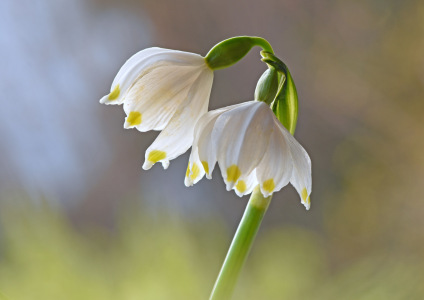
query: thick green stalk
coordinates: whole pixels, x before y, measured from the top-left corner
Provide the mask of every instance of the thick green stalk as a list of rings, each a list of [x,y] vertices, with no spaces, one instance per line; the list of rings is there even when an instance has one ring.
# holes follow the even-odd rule
[[[262,220],[271,200],[272,196],[265,198],[261,192],[259,186],[257,186],[252,193],[243,216],[237,230],[230,247],[211,294],[210,300],[227,300],[231,299],[232,294],[241,270],[248,255]]]
[[[253,37],[251,38],[255,40],[255,43],[256,45],[261,47],[264,51],[271,53],[274,53],[273,50],[272,46],[270,45],[268,41],[260,37]]]
[[[259,37],[242,36],[238,36],[223,41],[217,44],[206,54],[205,59],[206,64],[213,70],[216,70],[226,68],[236,63],[240,60],[255,46],[260,46],[266,53],[273,54],[273,50],[271,45],[264,39]]]

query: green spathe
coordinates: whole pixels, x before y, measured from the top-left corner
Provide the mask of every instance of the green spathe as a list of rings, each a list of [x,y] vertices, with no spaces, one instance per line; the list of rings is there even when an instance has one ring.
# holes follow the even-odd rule
[[[273,54],[272,46],[264,39],[259,37],[239,36],[225,40],[219,43],[212,48],[208,53],[205,58],[207,65],[213,70],[225,68],[230,66],[236,63],[246,55],[250,51],[252,47],[256,46],[260,46],[263,50]]]
[[[264,51],[260,52],[263,57],[263,61],[269,65],[273,66],[276,70],[282,74],[280,81],[279,88],[277,94],[273,103],[271,107],[274,113],[278,119],[287,129],[293,135],[295,131],[297,122],[298,114],[298,97],[296,87],[293,80],[289,70],[285,64],[273,54],[269,52]]]

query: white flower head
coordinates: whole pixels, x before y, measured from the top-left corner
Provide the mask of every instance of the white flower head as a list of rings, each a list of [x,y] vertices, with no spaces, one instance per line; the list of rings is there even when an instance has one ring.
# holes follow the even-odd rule
[[[148,170],[157,162],[162,162],[163,167],[167,168],[170,160],[184,153],[192,145],[194,126],[197,121],[207,110],[213,78],[213,72],[206,63],[204,58],[197,54],[154,47],[143,50],[130,57],[121,68],[112,83],[110,93],[101,99],[99,103],[110,104],[124,104],[124,109],[126,116],[124,128],[135,128],[143,132],[151,130],[163,130],[146,152],[143,168]]]
[[[289,182],[293,185],[299,194],[306,209],[310,209],[311,179],[311,161],[306,151],[277,119],[271,109],[264,102],[252,101],[209,112],[199,119],[196,125],[193,144],[185,180],[185,185],[190,186],[199,181],[205,174],[209,180],[217,161],[228,190],[234,189],[237,195],[241,196],[251,193],[255,186],[260,185],[261,192],[266,197],[286,186]]]

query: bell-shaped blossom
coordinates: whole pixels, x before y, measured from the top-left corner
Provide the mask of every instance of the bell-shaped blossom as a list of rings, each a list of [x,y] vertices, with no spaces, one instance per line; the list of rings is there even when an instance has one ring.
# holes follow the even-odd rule
[[[124,128],[135,128],[143,132],[151,130],[157,130],[162,131],[145,153],[144,169],[149,169],[157,162],[161,162],[164,168],[168,167],[169,161],[187,151],[193,140],[194,126],[198,120],[207,110],[213,78],[213,72],[206,63],[204,57],[197,54],[154,47],[143,50],[130,57],[121,68],[113,81],[110,92],[99,101],[104,104],[123,104],[126,115]]]
[[[305,150],[275,116],[271,109],[263,102],[251,101],[209,112],[200,118],[196,125],[193,144],[185,179],[185,185],[190,186],[197,182],[205,175],[209,180],[217,161],[228,190],[234,189],[237,195],[241,196],[251,193],[255,186],[260,185],[261,192],[266,197],[286,186],[290,182],[301,196],[301,201],[308,210],[310,206],[311,182],[311,160]]]

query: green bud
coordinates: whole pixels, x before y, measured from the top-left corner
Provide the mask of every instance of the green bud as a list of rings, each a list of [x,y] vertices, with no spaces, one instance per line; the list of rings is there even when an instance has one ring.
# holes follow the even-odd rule
[[[294,134],[296,127],[298,115],[298,97],[296,87],[290,72],[285,64],[273,54],[268,52],[262,51],[261,54],[263,57],[263,61],[272,66],[280,73],[284,75],[281,78],[278,91],[274,101],[271,108],[279,121],[287,128],[291,134]]]
[[[206,62],[211,69],[214,70],[225,68],[230,66],[234,64],[244,57],[254,46],[259,46],[270,53],[273,52],[272,48],[269,43],[265,40],[259,37],[240,36],[228,39],[221,42],[214,46],[208,53],[205,58]]]
[[[271,67],[265,71],[260,78],[256,86],[255,93],[255,100],[264,102],[269,105],[272,103],[276,95],[278,88],[278,73],[274,67]]]

